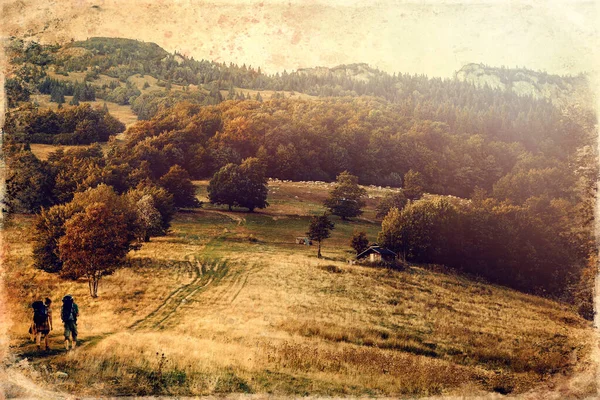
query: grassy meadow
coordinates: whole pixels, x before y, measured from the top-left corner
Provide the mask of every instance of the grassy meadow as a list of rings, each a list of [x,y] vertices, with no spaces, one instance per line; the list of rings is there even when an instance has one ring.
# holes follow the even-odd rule
[[[323,212],[322,202],[331,186],[324,184],[271,181],[269,185],[269,208],[251,214],[205,204],[203,208],[177,213],[169,235],[153,239],[128,257],[127,266],[101,280],[98,299],[90,298],[86,281],[60,281],[56,276],[33,269],[31,255],[32,216],[14,215],[5,229],[5,270],[11,319],[11,347],[16,356],[29,357],[38,377],[50,388],[85,395],[200,395],[238,392],[286,395],[367,396],[409,396],[481,394],[485,392],[520,393],[576,373],[588,363],[592,344],[592,327],[564,304],[440,272],[429,266],[415,266],[399,271],[348,264],[353,255],[348,243],[354,229],[364,230],[373,242],[381,226],[374,219],[374,206],[387,189],[369,188],[368,206],[362,218],[350,222],[336,218],[332,237],[323,243],[323,259],[316,258],[316,246],[295,245],[295,236],[304,236],[310,216]],[[49,353],[38,353],[26,334],[31,315],[29,305],[36,298],[50,296],[54,301],[54,326]],[[63,350],[59,300],[70,292],[80,307],[80,347],[68,353]],[[197,181],[197,198],[206,201],[206,181]],[[68,379],[56,378],[57,370],[68,374]]]

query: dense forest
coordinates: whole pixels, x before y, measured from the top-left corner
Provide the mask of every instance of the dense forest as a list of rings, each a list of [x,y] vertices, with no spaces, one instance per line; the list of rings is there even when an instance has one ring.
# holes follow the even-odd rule
[[[6,83],[10,104],[22,110],[7,119],[5,149],[11,169],[8,179],[9,206],[15,211],[30,212],[71,201],[78,193],[105,183],[119,195],[149,187],[169,191],[165,183],[176,176],[179,182],[209,178],[227,164],[241,165],[248,158],[256,158],[265,168],[267,176],[280,179],[333,181],[343,170],[357,176],[361,184],[402,187],[406,176],[418,176],[426,193],[463,198],[413,200],[385,216],[380,240],[412,262],[441,264],[522,290],[578,301],[584,314],[590,317],[592,288],[588,273],[596,253],[592,229],[594,195],[597,175],[593,113],[586,109],[564,110],[548,101],[454,80],[402,74],[391,75],[369,68],[365,80],[337,73],[335,69],[320,73],[308,71],[268,75],[252,67],[221,64],[173,55],[153,44],[124,39],[93,38],[59,47],[12,41],[8,49],[15,71]],[[75,105],[56,112],[34,110],[24,112],[30,94],[39,92],[56,96],[77,94],[78,102],[93,97],[130,105],[142,120],[127,130],[124,141],[111,140],[105,154],[97,147],[54,152],[47,161],[38,160],[28,149],[28,143],[64,143],[56,138],[68,132],[72,144],[104,141],[122,129],[104,110]],[[295,91],[322,97],[305,99],[276,96],[266,101],[236,93],[234,88]],[[134,74],[149,75],[165,83],[165,90],[144,94],[128,78]],[[86,72],[86,82],[69,83],[47,77],[49,65],[58,73]],[[120,81],[101,85],[94,82],[101,73]],[[170,84],[184,86],[185,90],[171,90]],[[364,66],[344,66],[345,70],[357,68],[364,72]],[[170,191],[176,205],[180,194]],[[106,125],[95,136],[88,132]],[[230,89],[226,100],[219,92]],[[502,79],[510,79],[512,73],[507,70]],[[547,74],[546,80],[561,79]]]

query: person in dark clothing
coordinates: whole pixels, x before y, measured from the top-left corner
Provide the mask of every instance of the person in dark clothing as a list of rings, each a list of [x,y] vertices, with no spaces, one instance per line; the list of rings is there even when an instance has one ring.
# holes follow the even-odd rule
[[[36,341],[38,350],[41,350],[41,340],[44,339],[45,345],[45,349],[49,351],[49,334],[52,329],[52,312],[50,307],[52,302],[50,298],[46,298],[44,302],[37,301],[32,304],[34,311],[34,318],[33,333],[35,333]]]
[[[71,349],[74,349],[76,346],[78,331],[77,330],[77,320],[79,313],[77,304],[74,301],[72,295],[67,295],[62,299],[63,303],[61,315],[61,318],[64,324],[64,328],[65,346],[66,350],[69,350],[69,343],[71,340]]]

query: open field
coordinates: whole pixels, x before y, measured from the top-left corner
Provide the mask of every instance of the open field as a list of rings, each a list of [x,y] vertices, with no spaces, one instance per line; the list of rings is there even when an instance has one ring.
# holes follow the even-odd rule
[[[31,264],[31,217],[16,215],[8,225],[5,237],[6,282],[13,324],[10,328],[12,350],[19,357],[29,357],[37,375],[48,387],[84,395],[141,395],[148,394],[193,395],[238,392],[289,395],[381,395],[394,396],[480,393],[484,392],[519,393],[574,373],[589,363],[592,327],[564,304],[452,275],[441,274],[425,266],[414,266],[401,272],[347,264],[353,255],[347,242],[354,229],[363,229],[373,242],[381,226],[373,220],[373,208],[386,189],[370,188],[367,210],[362,219],[348,222],[335,218],[336,228],[323,245],[324,259],[316,259],[316,247],[294,245],[294,238],[305,233],[310,216],[322,212],[321,202],[329,189],[328,184],[270,181],[269,208],[255,213],[231,212],[211,205],[177,214],[168,236],[156,238],[129,256],[128,266],[101,280],[98,299],[89,298],[86,282],[59,281],[55,276],[34,269]],[[51,335],[52,352],[39,355],[26,337],[32,299],[49,295],[54,299],[55,327]],[[71,292],[80,306],[81,346],[71,353],[60,350],[62,343],[59,316],[60,297]],[[199,181],[197,195],[206,201],[206,181]],[[67,372],[69,379],[56,378],[56,371]]]
[[[102,107],[106,103],[110,113],[128,127],[132,125],[138,121],[137,117],[132,111],[130,106],[107,102],[100,99],[96,101],[84,102],[81,103],[88,103],[95,107]],[[57,145],[34,143],[30,145],[32,151],[38,158],[43,160],[47,159],[49,154],[59,148],[68,149],[72,147],[81,147],[76,145],[75,146]],[[32,100],[39,104],[42,109],[48,109],[57,110],[58,104],[50,101],[50,95],[32,95]],[[71,101],[72,97],[73,96],[64,96],[67,104]],[[103,148],[107,147],[107,143],[100,143]],[[123,134],[117,135],[117,139],[120,139]]]
[[[98,106],[101,107],[106,103],[110,114],[122,122],[128,127],[138,121],[137,116],[134,114],[129,105],[120,105],[116,103],[106,102],[101,99],[94,101],[87,101],[81,103],[87,103],[94,107]],[[50,95],[32,95],[32,100],[38,103],[41,108],[57,110],[58,104],[50,101]],[[67,107],[69,102],[72,100],[72,96],[65,96],[66,106]]]

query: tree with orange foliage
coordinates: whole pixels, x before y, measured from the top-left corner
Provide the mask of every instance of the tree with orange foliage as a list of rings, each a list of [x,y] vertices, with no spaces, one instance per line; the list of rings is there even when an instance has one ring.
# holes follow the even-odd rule
[[[77,278],[85,276],[88,280],[90,295],[95,298],[98,294],[98,285],[101,277],[112,273],[119,265],[129,251],[131,242],[128,232],[126,219],[124,215],[113,209],[107,203],[94,203],[86,207],[84,211],[73,215],[65,224],[65,235],[59,239],[60,256],[64,264],[61,272]]]

